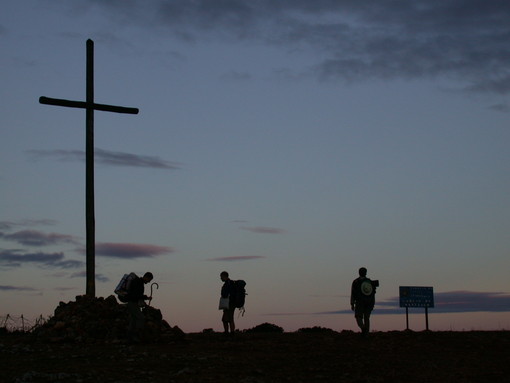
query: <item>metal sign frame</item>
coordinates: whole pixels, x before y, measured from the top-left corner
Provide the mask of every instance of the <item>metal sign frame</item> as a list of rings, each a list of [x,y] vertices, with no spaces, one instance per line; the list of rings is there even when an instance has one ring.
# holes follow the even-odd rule
[[[428,312],[428,308],[434,308],[434,302],[433,287],[411,286],[399,286],[400,300],[400,307],[406,307],[406,329],[409,330],[409,317],[408,313],[409,307],[421,307],[425,308],[426,324],[426,328],[427,332],[429,329]]]

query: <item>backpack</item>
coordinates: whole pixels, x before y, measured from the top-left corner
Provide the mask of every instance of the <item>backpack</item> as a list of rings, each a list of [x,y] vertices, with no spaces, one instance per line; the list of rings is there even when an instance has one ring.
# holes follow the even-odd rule
[[[138,276],[133,272],[129,273],[131,274],[124,274],[114,291],[117,295],[120,302],[126,303],[127,301],[127,297],[129,288],[131,283]]]
[[[246,283],[244,280],[236,280],[238,281],[233,281],[233,289],[231,293],[230,299],[234,302],[236,308],[242,309],[244,307],[245,301],[245,297],[247,294],[245,289]]]
[[[375,288],[370,279],[366,278],[360,283],[359,287],[361,292],[361,295],[366,297],[370,297],[375,294]]]
[[[376,288],[374,284],[370,279],[365,277],[364,279],[359,281],[359,298],[363,300],[369,301],[373,299],[375,295],[376,289]]]

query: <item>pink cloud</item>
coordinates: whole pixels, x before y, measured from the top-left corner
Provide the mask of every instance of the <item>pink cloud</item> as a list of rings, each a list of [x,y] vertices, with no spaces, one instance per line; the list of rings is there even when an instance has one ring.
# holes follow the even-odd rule
[[[109,257],[133,259],[136,258],[148,258],[155,257],[160,255],[174,252],[173,247],[168,247],[145,244],[119,243],[100,243],[96,245],[96,254],[102,256]]]

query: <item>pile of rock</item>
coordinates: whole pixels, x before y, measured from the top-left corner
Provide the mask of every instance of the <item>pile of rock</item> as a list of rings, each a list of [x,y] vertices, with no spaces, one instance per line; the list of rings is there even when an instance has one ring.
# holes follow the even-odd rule
[[[54,316],[49,319],[45,324],[35,329],[32,333],[39,339],[54,341],[87,342],[101,341],[120,342],[126,338],[129,319],[127,308],[125,304],[119,304],[113,295],[106,298],[99,297],[97,298],[84,295],[76,297],[76,301],[67,303],[61,302],[54,312]],[[142,311],[146,320],[145,337],[147,341],[170,341],[182,338],[184,334],[177,326],[171,327],[163,318],[160,310],[147,305]]]

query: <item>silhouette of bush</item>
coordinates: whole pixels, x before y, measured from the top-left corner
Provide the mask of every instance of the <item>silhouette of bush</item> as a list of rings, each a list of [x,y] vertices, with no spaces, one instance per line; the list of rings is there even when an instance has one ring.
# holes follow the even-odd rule
[[[266,322],[266,323],[261,324],[250,329],[245,330],[246,333],[282,333],[284,332],[283,328],[274,324],[271,324]]]
[[[315,326],[311,328],[301,328],[297,330],[297,332],[302,333],[328,333],[332,334],[337,332],[329,328],[326,328],[318,326]]]

